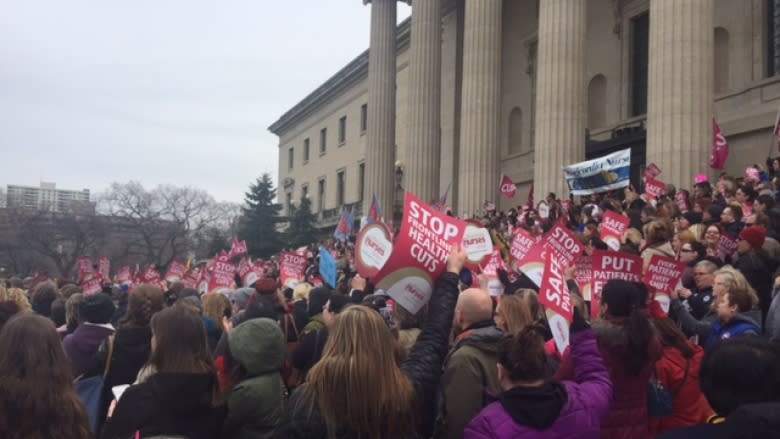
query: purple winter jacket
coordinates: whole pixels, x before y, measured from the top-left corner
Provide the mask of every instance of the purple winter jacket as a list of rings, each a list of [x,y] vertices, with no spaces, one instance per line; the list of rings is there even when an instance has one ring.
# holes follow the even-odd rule
[[[105,327],[87,324],[80,324],[73,333],[65,337],[63,341],[63,348],[68,359],[74,379],[75,378],[88,372],[93,365],[95,356],[100,346],[104,340],[114,333],[113,330]]]
[[[464,432],[464,439],[478,439],[541,438],[568,439],[572,438],[599,439],[601,422],[609,413],[612,396],[612,386],[607,369],[599,351],[594,333],[590,329],[571,335],[571,352],[577,382],[566,381],[562,382],[566,395],[558,415],[547,429],[538,429],[516,422],[517,413],[513,415],[501,401],[494,402],[486,407],[469,423]],[[554,412],[546,416],[555,416]]]

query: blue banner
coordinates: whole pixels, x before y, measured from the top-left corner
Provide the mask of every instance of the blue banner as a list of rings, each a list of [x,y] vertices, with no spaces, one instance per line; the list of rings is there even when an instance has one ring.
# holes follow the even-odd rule
[[[327,284],[332,288],[336,288],[337,270],[337,263],[335,259],[331,254],[329,250],[324,247],[319,247],[319,273]]]

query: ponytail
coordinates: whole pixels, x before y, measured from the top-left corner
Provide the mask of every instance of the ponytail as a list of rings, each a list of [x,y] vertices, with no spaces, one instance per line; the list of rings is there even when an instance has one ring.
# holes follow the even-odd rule
[[[654,332],[651,324],[638,307],[634,307],[631,311],[626,329],[627,333],[627,343],[624,355],[624,360],[628,370],[633,376],[638,376],[642,371],[651,361],[650,352],[650,345],[654,337]]]

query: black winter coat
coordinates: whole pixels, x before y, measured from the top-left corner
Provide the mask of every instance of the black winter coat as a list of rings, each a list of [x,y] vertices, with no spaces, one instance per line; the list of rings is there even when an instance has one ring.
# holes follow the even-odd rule
[[[224,407],[211,407],[212,391],[215,385],[216,377],[210,374],[156,373],[145,382],[131,387],[126,390],[119,401],[112,416],[106,423],[103,430],[102,439],[120,439],[133,438],[136,431],[140,430],[141,437],[160,435],[183,436],[189,439],[210,439],[219,437],[226,412]]]
[[[435,399],[443,362],[448,349],[448,339],[451,329],[454,310],[458,295],[458,276],[448,272],[442,275],[438,281],[430,302],[428,317],[416,342],[405,361],[401,365],[401,369],[415,387],[417,405],[416,412],[420,421],[416,429],[415,437],[431,437],[435,412]],[[281,439],[328,438],[328,432],[316,409],[311,413],[303,413],[295,410],[301,388],[294,393],[287,410],[273,436]],[[353,434],[349,432],[337,436],[341,438],[352,438]]]
[[[777,262],[773,260],[769,256],[751,251],[750,253],[741,254],[734,265],[745,277],[758,296],[759,300],[759,305],[762,312],[762,323],[765,319],[772,299],[771,294],[773,283],[773,274],[777,266]]]

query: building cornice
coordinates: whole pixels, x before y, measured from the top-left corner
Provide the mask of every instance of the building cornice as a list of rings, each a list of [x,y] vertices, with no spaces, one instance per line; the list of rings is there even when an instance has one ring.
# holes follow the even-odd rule
[[[273,133],[280,136],[297,124],[329,103],[335,98],[340,96],[359,82],[366,79],[368,75],[368,68],[369,50],[366,50],[358,56],[284,114],[267,129]],[[396,43],[398,54],[402,52],[409,47],[411,22],[409,17],[397,26]]]

